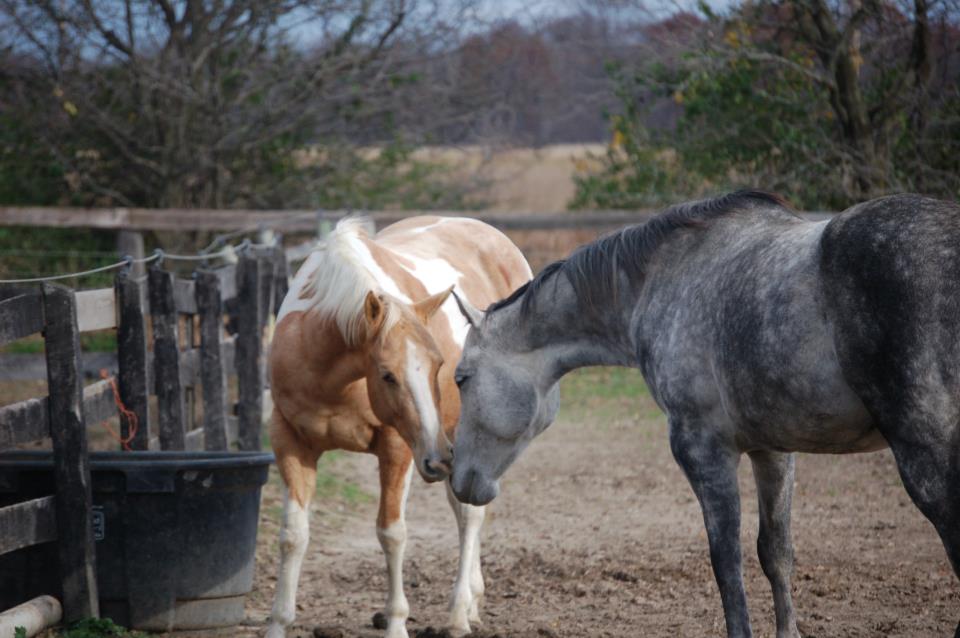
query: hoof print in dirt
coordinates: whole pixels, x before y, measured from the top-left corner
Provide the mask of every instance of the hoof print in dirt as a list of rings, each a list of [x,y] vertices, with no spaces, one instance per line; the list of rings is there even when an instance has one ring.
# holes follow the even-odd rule
[[[376,612],[373,616],[371,621],[374,628],[380,630],[386,630],[388,626],[388,620],[386,616],[383,612]]]
[[[347,638],[346,634],[340,627],[324,627],[320,626],[313,629],[313,638]]]

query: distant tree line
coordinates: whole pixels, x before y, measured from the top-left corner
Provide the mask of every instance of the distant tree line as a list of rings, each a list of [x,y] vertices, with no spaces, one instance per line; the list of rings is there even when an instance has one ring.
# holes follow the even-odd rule
[[[485,21],[474,0],[0,0],[0,203],[263,208],[331,206],[431,208],[463,205],[469,184],[451,182],[445,167],[417,160],[411,151],[424,144],[543,144],[600,141],[610,144],[600,172],[580,175],[574,207],[637,207],[685,199],[707,191],[748,184],[781,192],[803,208],[836,208],[885,192],[912,190],[953,198],[960,195],[960,16],[956,0],[751,0],[714,14],[705,3],[697,14],[652,15],[640,3],[582,0],[576,13]]]
[[[800,207],[838,210],[865,199],[893,192],[912,191],[952,199],[960,199],[960,6],[953,0],[911,0],[901,3],[872,0],[754,0],[717,16],[704,5],[702,15],[681,14],[647,27],[649,54],[612,68],[621,109],[611,119],[617,143],[608,152],[603,173],[581,177],[575,206],[631,207],[680,199],[705,191],[747,185],[781,192]],[[654,126],[650,119],[673,101],[674,123]]]

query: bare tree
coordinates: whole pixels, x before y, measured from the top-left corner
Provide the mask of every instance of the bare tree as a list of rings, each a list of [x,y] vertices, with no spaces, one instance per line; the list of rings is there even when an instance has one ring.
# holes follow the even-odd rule
[[[44,93],[54,105],[45,115],[44,142],[55,152],[71,180],[103,201],[127,205],[220,207],[282,205],[285,182],[297,178],[295,149],[315,140],[330,140],[346,131],[344,123],[367,109],[366,98],[387,92],[398,43],[440,26],[456,7],[449,1],[442,12],[429,0],[146,0],[0,0],[0,26],[17,58],[31,61],[2,71]]]

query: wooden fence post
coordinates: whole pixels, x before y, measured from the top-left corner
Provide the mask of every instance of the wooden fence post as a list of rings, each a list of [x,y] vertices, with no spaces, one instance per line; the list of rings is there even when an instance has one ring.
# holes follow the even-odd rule
[[[228,446],[226,431],[226,380],[222,357],[223,313],[220,284],[220,279],[217,273],[205,270],[198,270],[195,274],[195,289],[197,309],[200,319],[200,371],[202,384],[204,444],[206,450],[226,450]]]
[[[143,309],[144,293],[143,283],[133,278],[133,272],[122,271],[116,278],[115,285],[119,318],[117,335],[118,343],[119,387],[121,398],[126,407],[136,415],[138,423],[137,431],[129,445],[132,450],[145,450],[149,448],[150,435],[148,405],[149,390],[147,379],[147,348],[144,313]],[[121,418],[122,437],[126,439],[129,435],[129,425],[125,419]]]
[[[74,292],[61,286],[43,284],[43,299],[45,322],[45,342],[49,397],[48,401],[50,433],[53,445],[54,473],[57,489],[56,510],[58,537],[58,550],[63,587],[63,604],[65,621],[71,622],[82,618],[99,616],[94,539],[92,525],[92,493],[85,424],[82,411],[83,392],[80,368],[80,346]]]
[[[131,257],[136,260],[141,260],[144,256],[144,243],[143,234],[139,232],[121,229],[118,233],[117,238],[117,247],[120,258]],[[144,276],[144,267],[142,263],[136,263],[131,265],[133,275],[138,276]]]
[[[278,313],[289,288],[289,267],[283,247],[279,245],[275,247],[273,256],[274,264],[274,277],[275,275],[273,310],[274,316]]]
[[[186,445],[185,430],[185,408],[180,373],[178,321],[173,292],[173,274],[165,271],[158,267],[150,267],[148,277],[151,315],[153,323],[154,351],[154,373],[158,403],[159,438],[161,450],[184,450]]]
[[[238,408],[238,449],[243,450],[259,450],[263,409],[262,393],[264,385],[264,375],[261,320],[263,297],[260,290],[261,278],[261,261],[250,249],[241,255],[237,268],[237,305],[238,309],[235,364],[237,372],[239,397]]]

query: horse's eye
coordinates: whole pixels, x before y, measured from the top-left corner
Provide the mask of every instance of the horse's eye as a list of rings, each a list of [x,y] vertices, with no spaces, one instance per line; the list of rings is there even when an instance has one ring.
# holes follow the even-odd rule
[[[391,372],[387,371],[382,373],[382,377],[383,381],[389,384],[393,385],[397,385],[397,380],[395,376]]]
[[[469,375],[462,374],[458,373],[455,377],[455,382],[458,388],[462,388],[464,383],[469,379]]]

